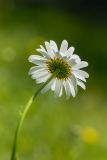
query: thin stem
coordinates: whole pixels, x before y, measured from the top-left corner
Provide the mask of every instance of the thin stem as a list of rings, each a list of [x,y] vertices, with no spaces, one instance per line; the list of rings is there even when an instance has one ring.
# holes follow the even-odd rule
[[[22,114],[21,113],[21,117],[20,117],[18,125],[17,125],[14,137],[13,148],[12,149],[11,160],[16,160],[16,154],[18,139],[19,135],[23,122],[28,111],[33,102],[42,89],[50,82],[53,77],[54,76],[58,74],[59,70],[56,70],[52,76],[46,81],[47,82],[43,84],[35,93],[29,100],[25,107],[25,108]]]

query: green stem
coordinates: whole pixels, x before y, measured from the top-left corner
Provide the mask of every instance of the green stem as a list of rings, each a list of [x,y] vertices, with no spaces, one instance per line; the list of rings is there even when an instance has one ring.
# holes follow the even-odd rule
[[[59,71],[57,69],[52,76],[47,80],[47,82],[42,85],[35,93],[29,100],[26,106],[25,107],[25,108],[22,114],[21,113],[21,117],[20,117],[18,125],[17,125],[14,137],[13,148],[12,149],[11,160],[16,160],[16,156],[17,144],[19,135],[23,122],[28,111],[33,102],[42,89],[50,82],[48,81],[52,81],[50,80],[54,77],[53,76],[57,75]]]

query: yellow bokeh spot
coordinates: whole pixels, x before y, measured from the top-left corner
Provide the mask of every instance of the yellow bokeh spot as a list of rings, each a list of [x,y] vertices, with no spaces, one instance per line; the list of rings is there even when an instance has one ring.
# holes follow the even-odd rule
[[[81,132],[80,136],[83,141],[88,144],[94,144],[98,142],[99,136],[97,131],[95,131],[97,130],[91,127],[87,127],[85,128],[81,131]]]

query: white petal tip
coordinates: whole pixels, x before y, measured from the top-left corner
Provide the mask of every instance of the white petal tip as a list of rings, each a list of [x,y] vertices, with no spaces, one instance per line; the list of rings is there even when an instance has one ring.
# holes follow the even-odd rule
[[[74,98],[77,96],[75,95],[71,96]]]
[[[89,78],[89,74],[87,72],[87,78]]]
[[[89,65],[88,62],[84,61],[85,67],[87,67]]]
[[[31,62],[32,62],[33,56],[32,55],[28,57],[28,61]]]
[[[38,48],[39,49],[34,49],[38,52],[40,52],[42,50]]]
[[[66,41],[65,39],[61,42],[68,43],[67,40]]]

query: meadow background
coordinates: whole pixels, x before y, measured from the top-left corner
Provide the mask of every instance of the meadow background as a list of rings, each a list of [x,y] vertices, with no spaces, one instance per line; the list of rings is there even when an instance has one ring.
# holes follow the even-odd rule
[[[18,152],[19,160],[96,160],[107,160],[107,14],[106,1],[97,1],[73,0],[69,1],[53,0],[25,0],[21,1],[5,0],[1,0],[0,3],[0,160],[10,160],[11,149],[13,141],[13,136],[20,114],[31,95],[40,87],[28,75],[28,70],[33,65],[28,63],[28,57],[32,54],[37,54],[34,48],[38,48],[40,44],[43,44],[45,40],[54,40],[58,43],[58,47],[63,39],[68,40],[69,44],[75,47],[75,53],[79,55],[83,60],[89,61],[89,67],[85,70],[90,74],[90,78],[87,81],[87,90],[84,92],[80,87],[76,98],[65,99],[65,95],[61,98],[56,98],[51,91],[45,94],[41,94],[39,95],[30,109],[23,126],[20,136]],[[86,128],[90,128],[93,130],[93,134],[87,133],[85,140],[81,134],[84,133]],[[76,134],[80,131],[78,135]]]

